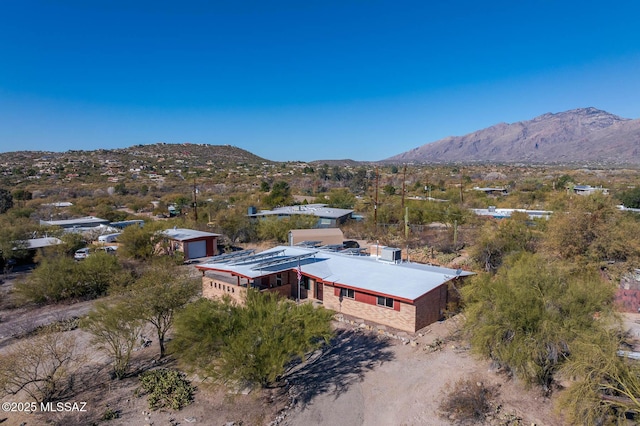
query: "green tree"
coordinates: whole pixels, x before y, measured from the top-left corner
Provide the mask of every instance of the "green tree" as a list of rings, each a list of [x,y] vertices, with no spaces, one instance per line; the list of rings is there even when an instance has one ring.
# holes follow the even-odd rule
[[[608,261],[623,261],[640,256],[637,250],[638,246],[634,233],[638,229],[633,220],[625,219],[620,211],[616,209],[611,199],[598,193],[593,195],[575,197],[565,214],[555,214],[549,219],[541,246],[550,255],[580,263],[596,263]]]
[[[496,275],[482,274],[461,290],[465,304],[466,327],[471,339],[472,347],[475,351],[505,366],[529,384],[540,384],[548,391],[561,364],[572,355],[574,343],[578,337],[590,335],[599,329],[600,325],[594,316],[606,316],[612,311],[613,288],[602,281],[597,272],[583,269],[576,271],[562,265],[550,263],[538,254],[523,253],[509,259]]]
[[[258,224],[257,228],[258,238],[265,240],[274,240],[280,243],[286,242],[288,239],[288,234],[291,229],[308,229],[312,228],[316,225],[318,220],[316,217],[308,215],[294,215],[290,217],[281,219],[271,216],[261,220]]]
[[[91,343],[99,349],[104,351],[112,358],[113,374],[115,378],[121,379],[125,377],[128,371],[132,351],[139,341],[144,322],[130,307],[128,302],[118,301],[114,303],[96,302],[93,309],[82,322],[82,327],[92,335]]]
[[[329,194],[328,205],[333,208],[350,209],[354,207],[356,200],[355,196],[346,188],[342,188],[338,189],[333,189]]]
[[[640,186],[623,192],[619,194],[617,198],[618,198],[625,207],[630,208],[640,208]]]
[[[13,190],[12,196],[14,200],[27,201],[32,199],[33,198],[32,193],[24,189],[18,189],[14,191]]]
[[[270,208],[291,204],[292,200],[291,191],[289,186],[287,182],[282,181],[278,181],[273,184],[271,191],[267,196],[263,198],[263,203]]]
[[[125,257],[141,260],[147,260],[151,258],[162,251],[162,244],[165,239],[162,233],[165,227],[164,223],[156,222],[147,222],[143,227],[133,226],[129,226],[124,229],[118,238],[120,245],[119,252]]]
[[[486,221],[482,228],[476,241],[470,251],[470,257],[481,267],[487,272],[494,272],[499,268],[506,257],[514,253],[526,251],[531,252],[535,252],[535,245],[536,237],[534,232],[528,224],[528,216],[524,213],[514,214],[511,218],[498,220],[490,220]]]
[[[116,194],[121,195],[123,196],[128,194],[128,189],[126,188],[126,184],[123,182],[119,182],[121,183],[117,183],[114,188]]]
[[[0,214],[3,214],[13,207],[13,197],[9,191],[5,189],[1,188],[0,189]]]
[[[216,219],[217,226],[221,233],[225,235],[232,243],[236,243],[238,241],[250,241],[255,238],[257,231],[257,225],[245,214],[238,209],[230,211],[226,210],[221,212]]]
[[[9,259],[19,259],[28,257],[27,239],[31,238],[31,234],[37,229],[29,219],[21,218],[13,218],[8,215],[0,217],[0,259],[2,259],[1,265]]]
[[[126,282],[127,277],[116,257],[105,253],[92,253],[80,263],[68,257],[58,256],[43,259],[36,269],[23,281],[16,283],[15,288],[16,294],[21,301],[41,304],[58,302],[64,300],[93,299],[106,294],[110,286],[117,284],[122,285]]]
[[[559,407],[569,420],[574,424],[587,425],[626,424],[628,414],[634,416],[637,423],[640,415],[640,365],[635,361],[619,356],[618,352],[625,342],[619,324],[603,327],[596,333],[580,336],[573,345],[573,354],[560,371],[564,377],[573,378],[568,389],[560,395]]]
[[[185,271],[169,261],[159,260],[143,272],[141,276],[129,290],[127,299],[131,304],[131,311],[137,311],[140,317],[153,325],[156,330],[160,349],[160,358],[165,357],[165,341],[167,333],[173,325],[174,315],[200,292],[199,280],[191,277]]]
[[[396,193],[396,188],[392,185],[388,184],[383,187],[383,193],[387,195],[395,195]]]
[[[176,336],[173,343],[176,353],[180,358],[192,365],[203,367],[213,376],[232,381],[247,381],[265,386],[273,385],[282,375],[288,363],[297,358],[301,359],[309,352],[328,342],[332,334],[331,326],[332,312],[321,307],[316,309],[310,304],[299,305],[280,298],[276,293],[260,293],[256,291],[248,291],[245,306],[237,306],[228,302],[204,302],[194,305],[189,305],[176,321]]]

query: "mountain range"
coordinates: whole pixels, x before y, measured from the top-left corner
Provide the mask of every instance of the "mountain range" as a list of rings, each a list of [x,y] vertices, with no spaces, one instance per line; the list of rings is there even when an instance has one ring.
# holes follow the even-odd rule
[[[587,163],[585,164],[640,165],[640,119],[626,119],[592,107],[587,107],[556,113],[546,113],[531,120],[512,123],[502,123],[462,136],[451,136],[413,149],[384,160],[384,162],[447,163],[499,163],[564,164]]]

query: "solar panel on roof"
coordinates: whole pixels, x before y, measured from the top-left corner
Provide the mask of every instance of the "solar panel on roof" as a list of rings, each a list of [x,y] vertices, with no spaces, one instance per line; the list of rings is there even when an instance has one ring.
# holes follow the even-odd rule
[[[332,244],[328,245],[324,245],[320,247],[318,247],[318,249],[328,251],[336,252],[342,250],[343,246],[342,244]]]
[[[323,242],[321,241],[309,240],[307,241],[302,241],[296,244],[295,245],[295,246],[302,247],[312,247],[314,248],[318,246]]]
[[[254,270],[266,268],[266,267],[279,265],[289,263],[313,256],[318,252],[311,252],[304,254],[300,255],[288,256],[280,256],[276,259],[274,259],[260,263],[251,268]]]
[[[367,250],[364,248],[350,248],[340,251],[341,254],[354,255],[366,255],[363,253]]]
[[[284,253],[284,249],[281,250],[266,252],[250,255],[235,259],[232,259],[231,264],[236,265],[244,263],[249,263],[253,262],[257,260],[278,256],[283,253]]]
[[[240,257],[241,256],[245,256],[255,252],[255,249],[246,249],[248,250],[244,250],[228,253],[223,254],[212,257],[210,260],[213,263],[225,262],[234,258]]]

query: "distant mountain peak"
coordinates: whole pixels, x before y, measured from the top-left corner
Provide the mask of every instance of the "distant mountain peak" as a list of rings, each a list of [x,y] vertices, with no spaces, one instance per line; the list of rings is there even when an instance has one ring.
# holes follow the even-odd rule
[[[517,163],[555,163],[596,162],[622,164],[640,164],[640,120],[627,119],[593,107],[586,107],[555,113],[546,113],[527,121],[522,121],[510,124],[502,123],[462,136],[451,136],[413,149],[385,160],[391,162],[410,162],[463,163],[484,162]]]

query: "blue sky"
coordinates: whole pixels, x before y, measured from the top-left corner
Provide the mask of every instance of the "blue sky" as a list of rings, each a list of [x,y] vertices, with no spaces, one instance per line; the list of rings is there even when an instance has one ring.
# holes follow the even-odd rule
[[[453,0],[447,2],[367,0],[242,1],[0,0],[0,151],[116,148],[157,142],[231,144],[272,160],[312,160],[331,159],[380,160],[450,135],[461,135],[499,123],[526,120],[544,113],[591,106],[628,118],[640,118],[640,1],[628,0],[612,2],[531,0],[486,2]]]

